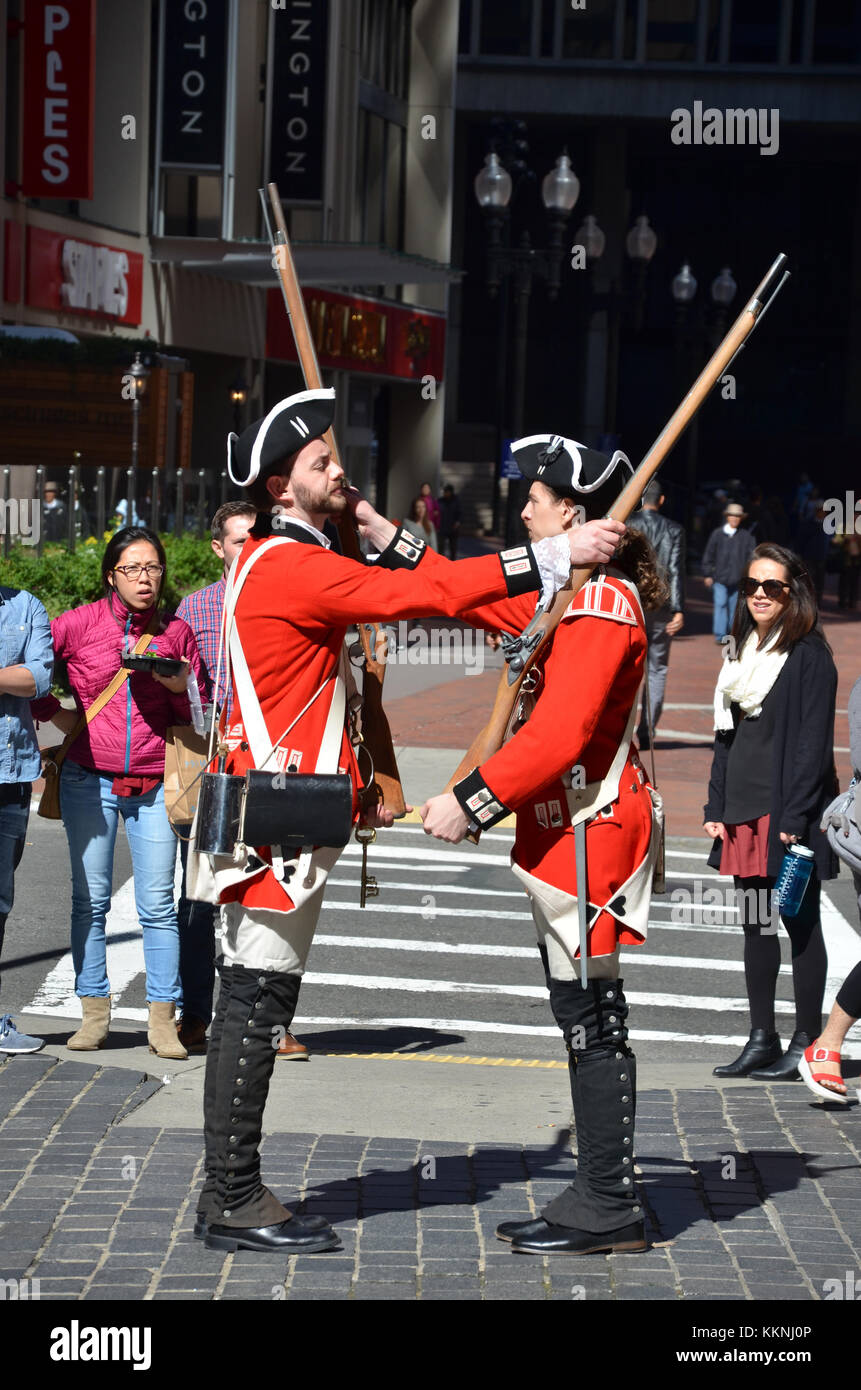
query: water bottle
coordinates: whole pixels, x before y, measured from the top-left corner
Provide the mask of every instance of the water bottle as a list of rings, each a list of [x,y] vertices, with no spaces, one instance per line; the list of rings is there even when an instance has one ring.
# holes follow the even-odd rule
[[[795,917],[798,912],[813,869],[814,857],[813,851],[805,846],[794,844],[789,847],[784,857],[774,889],[774,900],[781,915],[785,917]]]

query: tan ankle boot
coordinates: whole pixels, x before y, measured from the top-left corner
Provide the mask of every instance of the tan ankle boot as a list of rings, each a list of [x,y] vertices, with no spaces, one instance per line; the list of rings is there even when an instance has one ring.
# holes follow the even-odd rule
[[[180,1060],[185,1060],[189,1054],[178,1038],[175,1016],[175,1003],[165,1001],[148,1002],[149,1017],[148,1032],[149,1051],[161,1057]]]
[[[74,1050],[97,1050],[104,1046],[109,1031],[111,996],[101,997],[82,996],[80,1000],[82,1008],[83,1019],[80,1029],[67,1040],[67,1048]]]

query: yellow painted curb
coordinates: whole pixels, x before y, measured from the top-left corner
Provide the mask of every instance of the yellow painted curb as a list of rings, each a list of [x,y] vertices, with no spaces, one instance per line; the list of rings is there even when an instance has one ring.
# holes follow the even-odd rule
[[[567,1062],[552,1060],[475,1057],[447,1054],[425,1053],[376,1052],[370,1053],[327,1052],[325,1056],[362,1060],[391,1060],[410,1061],[415,1060],[466,1065],[506,1067],[522,1067],[542,1069],[567,1069]]]

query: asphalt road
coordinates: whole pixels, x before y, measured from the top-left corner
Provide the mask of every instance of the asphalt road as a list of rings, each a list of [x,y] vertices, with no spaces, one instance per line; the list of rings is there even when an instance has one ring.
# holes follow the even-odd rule
[[[380,836],[370,855],[381,893],[364,911],[358,907],[359,849],[349,845],[334,871],[301,994],[295,1030],[312,1049],[345,1052],[418,1050],[456,1056],[553,1059],[564,1055],[549,1007],[527,902],[507,866],[512,833],[498,829],[482,837],[481,844],[452,847],[428,841],[419,825],[402,825]],[[648,943],[622,952],[623,976],[631,1010],[631,1034],[655,1062],[678,1060],[716,1062],[730,1058],[748,1030],[737,914],[725,903],[728,883],[704,869],[701,843],[672,839],[669,846],[667,894],[653,899]],[[68,947],[69,875],[65,836],[60,822],[45,822],[32,814],[4,951],[2,1005],[26,1029],[28,1012],[56,1017],[58,1038],[68,1031],[78,1013]],[[131,1027],[145,1019],[145,986],[140,934],[135,915],[127,844],[121,832],[117,844],[114,905],[109,920],[109,971],[114,991],[114,1015]],[[852,920],[851,882],[828,885],[824,921],[830,961],[827,1009],[840,982],[861,953],[861,942]],[[784,963],[778,987],[778,1026],[787,1041],[794,1025],[787,942],[782,932]],[[848,1055],[861,1055],[856,1043]]]

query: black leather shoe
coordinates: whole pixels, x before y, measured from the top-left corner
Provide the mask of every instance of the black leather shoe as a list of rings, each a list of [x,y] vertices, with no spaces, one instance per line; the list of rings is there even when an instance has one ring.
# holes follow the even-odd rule
[[[771,1065],[761,1066],[749,1073],[752,1079],[771,1081],[787,1081],[799,1079],[798,1065],[806,1049],[815,1040],[804,1031],[795,1031],[786,1052]]]
[[[713,1068],[713,1075],[717,1077],[738,1077],[750,1075],[755,1069],[767,1066],[779,1059],[782,1054],[780,1039],[776,1033],[769,1034],[763,1029],[753,1029],[741,1054],[731,1063]]]
[[[543,1218],[539,1217],[524,1221],[514,1221],[502,1223],[496,1229],[496,1235],[498,1239],[509,1242],[515,1239],[524,1238],[529,1238],[548,1229],[548,1224]]]
[[[238,1249],[283,1252],[287,1254],[312,1253],[330,1250],[338,1246],[339,1240],[337,1234],[323,1217],[294,1217],[272,1226],[253,1228],[232,1228],[221,1225],[210,1225],[205,1239],[206,1248],[234,1252]]]
[[[618,1251],[643,1251],[647,1249],[642,1222],[635,1222],[609,1232],[598,1233],[543,1223],[544,1230],[512,1240],[513,1253],[558,1254],[584,1254]]]

